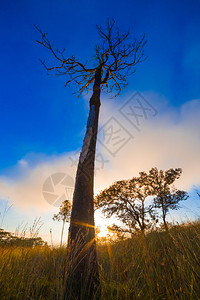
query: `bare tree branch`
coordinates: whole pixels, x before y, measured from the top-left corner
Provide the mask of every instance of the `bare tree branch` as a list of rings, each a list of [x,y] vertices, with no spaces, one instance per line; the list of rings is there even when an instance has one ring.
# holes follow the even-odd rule
[[[40,61],[46,70],[48,75],[52,71],[54,71],[56,75],[67,75],[69,78],[64,85],[67,86],[71,83],[77,84],[79,96],[84,92],[88,92],[91,88],[91,84],[95,83],[95,75],[97,70],[101,69],[101,75],[100,88],[109,93],[115,92],[115,96],[119,95],[121,88],[127,86],[127,78],[135,72],[135,66],[146,59],[148,57],[144,57],[144,47],[146,43],[145,36],[143,36],[140,40],[134,39],[133,43],[127,44],[130,34],[130,30],[121,34],[118,28],[115,28],[115,21],[108,19],[107,24],[105,29],[97,25],[97,31],[100,37],[101,43],[95,47],[95,67],[88,67],[88,63],[82,63],[73,56],[65,56],[65,49],[61,50],[55,50],[47,37],[47,33],[43,33],[36,25],[35,27],[41,35],[41,40],[35,40],[49,50],[53,55],[58,64],[48,67],[44,61]]]

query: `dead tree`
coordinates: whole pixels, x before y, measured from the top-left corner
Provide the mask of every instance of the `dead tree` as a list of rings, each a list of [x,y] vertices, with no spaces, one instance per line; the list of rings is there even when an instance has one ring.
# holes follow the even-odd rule
[[[140,62],[144,61],[144,48],[146,41],[144,35],[140,40],[134,39],[133,43],[128,43],[129,31],[121,34],[118,28],[115,28],[115,21],[108,19],[105,30],[98,26],[97,29],[101,43],[95,47],[95,65],[90,61],[83,64],[73,56],[65,56],[65,48],[63,51],[55,50],[48,39],[46,34],[36,27],[41,35],[41,40],[37,42],[47,48],[53,55],[58,64],[48,67],[44,61],[41,62],[49,74],[52,70],[58,75],[66,75],[68,78],[65,85],[67,86],[71,83],[75,83],[78,88],[79,95],[92,89],[92,95],[89,102],[90,108],[86,132],[78,164],[70,224],[67,253],[68,251],[65,278],[65,287],[64,298],[69,299],[99,299],[100,291],[96,249],[95,238],[94,209],[93,196],[94,167],[96,143],[98,126],[99,112],[101,103],[100,98],[101,91],[104,90],[117,96],[120,92],[122,88],[127,86],[127,77],[135,72],[135,66]]]

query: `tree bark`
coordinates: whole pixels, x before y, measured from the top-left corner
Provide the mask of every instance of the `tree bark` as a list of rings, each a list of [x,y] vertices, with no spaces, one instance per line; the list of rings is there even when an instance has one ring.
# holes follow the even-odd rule
[[[168,231],[168,226],[166,220],[166,213],[164,209],[165,208],[162,208],[163,218],[163,222],[165,230]]]
[[[62,229],[61,234],[61,238],[60,247],[62,247],[63,236],[64,230],[65,220],[63,219]]]
[[[75,188],[73,197],[73,201],[69,232],[67,251],[67,258],[65,280],[64,299],[100,299],[100,288],[97,258],[95,238],[94,207],[93,197],[94,181],[94,168],[96,144],[100,104],[100,94],[101,70],[100,68],[96,71],[92,97],[90,99],[90,110],[87,124],[87,128],[79,161],[77,170]]]

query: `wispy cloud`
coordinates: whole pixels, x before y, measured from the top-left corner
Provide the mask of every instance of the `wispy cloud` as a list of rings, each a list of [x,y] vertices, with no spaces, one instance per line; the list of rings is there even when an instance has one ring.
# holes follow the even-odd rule
[[[144,93],[145,98],[158,110],[156,117],[140,118],[141,125],[140,132],[136,130],[132,124],[118,111],[126,99],[119,101],[104,102],[101,108],[100,129],[112,117],[122,125],[132,137],[115,155],[108,151],[109,146],[107,142],[107,148],[99,139],[97,150],[97,156],[95,182],[95,193],[117,180],[137,176],[140,171],[147,170],[153,167],[164,169],[179,167],[183,168],[183,173],[176,185],[179,187],[187,190],[195,186],[200,185],[200,178],[199,174],[200,166],[200,135],[199,131],[200,125],[200,100],[198,99],[189,101],[179,108],[167,108],[167,99],[164,100],[165,105],[161,107],[159,103],[160,96],[153,93]],[[44,199],[43,190],[43,185],[46,179],[51,175],[57,173],[65,173],[75,179],[77,153],[71,152],[56,156],[34,155],[28,154],[23,158],[12,168],[6,172],[6,176],[0,176],[0,199],[8,199],[19,209],[30,212],[34,209],[40,213],[56,210]],[[101,133],[98,136],[102,138]]]

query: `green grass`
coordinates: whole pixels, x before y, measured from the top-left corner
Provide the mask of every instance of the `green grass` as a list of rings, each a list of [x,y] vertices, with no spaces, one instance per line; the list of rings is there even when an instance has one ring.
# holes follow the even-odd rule
[[[119,241],[103,243],[98,243],[98,254],[102,291],[102,299],[178,299],[200,299],[200,222],[172,227],[169,232],[153,232],[144,237],[135,237],[131,239]],[[59,249],[54,248],[53,250],[47,247],[33,248],[2,248],[0,250],[0,299],[60,299],[65,260],[65,248]]]

